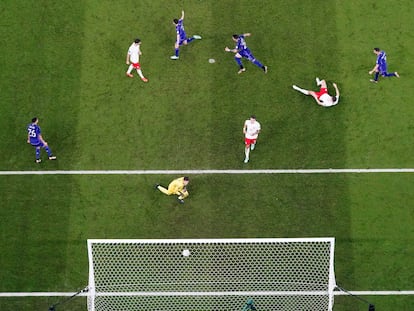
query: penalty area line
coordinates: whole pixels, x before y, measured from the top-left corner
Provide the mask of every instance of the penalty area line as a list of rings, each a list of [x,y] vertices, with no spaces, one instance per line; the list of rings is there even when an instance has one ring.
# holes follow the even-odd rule
[[[243,170],[61,170],[39,171],[0,171],[0,175],[81,175],[167,175],[186,174],[190,175],[197,174],[326,174],[365,173],[414,173],[414,168],[386,168],[378,169],[380,168],[362,169],[334,169],[330,168],[328,169],[269,169]]]

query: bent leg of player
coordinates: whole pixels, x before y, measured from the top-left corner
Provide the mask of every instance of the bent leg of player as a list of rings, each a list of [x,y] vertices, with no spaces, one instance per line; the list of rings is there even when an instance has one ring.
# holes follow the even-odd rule
[[[395,77],[393,76],[399,77],[398,73],[396,72],[391,73],[385,72],[383,72],[382,75],[384,77]]]
[[[318,87],[319,86],[322,88],[327,88],[327,85],[326,80],[322,79],[324,80],[320,80],[318,77],[315,79]]]
[[[265,66],[251,54],[249,54],[246,56],[248,60],[260,68],[266,73],[267,73],[267,66]]]
[[[236,56],[235,54],[234,59],[238,65],[240,69],[239,68],[238,74],[239,74],[245,71],[246,70],[243,65],[242,62],[242,56],[241,58],[240,54],[236,53]]]
[[[188,197],[189,195],[188,191],[185,189],[183,189],[179,194],[179,195],[178,199],[181,200],[182,200]]]
[[[49,159],[50,160],[54,160],[56,159],[55,155],[54,157],[51,150],[47,145],[43,145],[45,146],[41,146],[44,148],[48,155]]]
[[[160,185],[158,185],[157,188],[158,190],[167,195],[171,195],[172,194],[169,190],[164,187]]]
[[[135,68],[139,76],[143,82],[148,82],[148,79],[145,78],[142,72],[140,65],[140,63],[134,63],[132,64],[133,68]],[[128,76],[128,73],[127,74]]]

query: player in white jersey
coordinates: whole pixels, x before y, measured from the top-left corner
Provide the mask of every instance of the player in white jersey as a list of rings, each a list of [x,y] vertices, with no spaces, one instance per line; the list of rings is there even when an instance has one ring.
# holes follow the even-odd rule
[[[336,93],[335,97],[328,94],[327,84],[325,80],[321,80],[318,78],[316,78],[316,82],[319,87],[320,85],[320,91],[318,92],[303,89],[295,85],[291,86],[294,87],[292,88],[306,95],[309,95],[313,97],[317,103],[317,104],[321,106],[328,107],[336,105],[339,101],[339,96],[340,94],[336,83],[333,83]]]
[[[244,122],[243,131],[243,132],[245,136],[245,158],[244,163],[247,163],[249,160],[250,150],[254,150],[255,148],[256,142],[261,129],[261,126],[254,115],[252,115],[249,119]]]
[[[129,67],[126,73],[128,77],[132,78],[133,76],[130,72],[135,68],[138,74],[143,82],[148,82],[148,79],[144,77],[143,73],[142,73],[140,64],[139,59],[142,54],[141,49],[140,51],[141,40],[137,38],[134,41],[129,48],[128,51],[126,58],[126,64],[130,66]]]

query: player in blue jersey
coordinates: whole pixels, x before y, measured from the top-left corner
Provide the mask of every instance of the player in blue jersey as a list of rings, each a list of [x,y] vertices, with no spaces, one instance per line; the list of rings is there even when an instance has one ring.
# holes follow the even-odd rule
[[[231,52],[235,53],[235,57],[234,58],[240,69],[239,68],[238,74],[240,74],[246,70],[243,65],[241,60],[243,57],[247,59],[254,64],[260,68],[266,73],[267,73],[267,66],[265,66],[256,59],[253,55],[250,50],[247,46],[245,39],[245,37],[251,36],[251,34],[249,33],[245,33],[240,35],[234,34],[232,37],[233,41],[236,42],[236,46],[233,50],[225,46],[225,51],[227,52]]]
[[[384,77],[399,77],[399,76],[398,72],[388,73],[387,70],[387,57],[385,51],[381,51],[380,48],[373,48],[373,53],[377,55],[376,63],[374,67],[369,73],[371,76],[375,71],[375,74],[374,79],[369,80],[372,82],[377,84],[379,76],[380,75]]]
[[[170,58],[174,60],[178,60],[179,58],[179,50],[180,46],[185,45],[186,45],[194,40],[198,40],[202,39],[201,36],[197,35],[193,35],[192,37],[187,37],[184,27],[184,11],[182,11],[182,15],[180,19],[173,19],[173,23],[175,26],[176,30],[176,34],[175,51],[175,55],[171,56]]]
[[[28,135],[27,139],[27,143],[31,144],[36,150],[36,163],[40,163],[41,161],[40,157],[40,153],[41,147],[45,149],[48,155],[49,160],[56,160],[56,156],[53,156],[52,152],[48,146],[47,142],[43,139],[41,132],[41,130],[38,124],[39,121],[37,117],[32,118],[32,123],[28,125],[27,129]]]

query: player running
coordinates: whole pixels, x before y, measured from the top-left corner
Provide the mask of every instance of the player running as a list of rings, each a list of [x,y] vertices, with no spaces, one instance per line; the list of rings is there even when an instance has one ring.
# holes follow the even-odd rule
[[[256,122],[256,118],[253,114],[249,119],[244,122],[243,131],[243,132],[245,136],[245,158],[244,163],[248,163],[249,161],[250,150],[254,150],[261,127],[260,123],[257,120]]]
[[[374,67],[369,73],[371,76],[375,71],[375,74],[374,79],[369,80],[374,83],[378,83],[378,79],[380,74],[384,77],[394,77],[394,76],[399,78],[399,76],[398,72],[388,73],[387,70],[387,59],[385,51],[381,51],[380,48],[373,48],[373,53],[377,55],[376,63]]]
[[[247,46],[245,39],[245,37],[251,36],[251,33],[245,33],[240,35],[234,34],[232,37],[233,41],[236,42],[236,46],[233,50],[225,46],[225,51],[235,53],[235,57],[234,58],[240,69],[239,68],[238,74],[242,74],[246,70],[243,65],[241,60],[243,57],[247,59],[254,64],[260,68],[266,73],[267,73],[267,66],[265,66],[259,61],[254,57],[250,50]]]
[[[129,67],[126,73],[127,77],[133,78],[131,71],[135,68],[138,74],[143,82],[148,82],[148,79],[144,77],[143,73],[142,72],[140,64],[139,59],[142,54],[141,49],[140,51],[141,40],[137,38],[134,41],[129,48],[127,53],[126,60],[126,64],[130,66]]]
[[[339,98],[340,93],[336,83],[332,83],[336,91],[336,95],[332,96],[328,94],[327,84],[325,80],[321,80],[318,78],[316,78],[316,82],[319,87],[320,85],[320,91],[318,92],[303,89],[295,85],[291,86],[294,87],[292,88],[306,95],[309,95],[313,97],[318,105],[325,107],[329,107],[338,104]]]
[[[192,37],[188,38],[185,31],[184,26],[184,11],[182,11],[182,15],[180,19],[173,19],[173,23],[175,26],[176,30],[176,34],[175,51],[175,55],[169,57],[173,60],[178,60],[179,58],[179,49],[181,45],[186,45],[194,40],[198,40],[202,39],[201,36],[197,35],[193,35]]]

